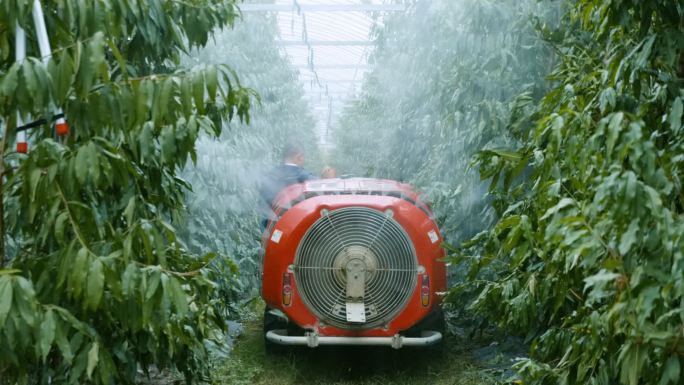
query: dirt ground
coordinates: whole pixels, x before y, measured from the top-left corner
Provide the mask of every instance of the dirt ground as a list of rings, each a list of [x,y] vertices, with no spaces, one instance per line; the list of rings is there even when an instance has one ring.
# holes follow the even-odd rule
[[[243,332],[235,341],[235,346],[230,358],[216,364],[213,374],[215,384],[271,384],[275,385],[304,384],[370,385],[381,384],[422,384],[479,385],[502,384],[494,379],[499,373],[476,363],[470,353],[473,348],[456,337],[449,337],[444,354],[440,357],[417,348],[396,350],[389,348],[367,347],[321,347],[314,349],[299,347],[277,354],[267,354],[264,349],[261,319],[255,319],[245,323]]]

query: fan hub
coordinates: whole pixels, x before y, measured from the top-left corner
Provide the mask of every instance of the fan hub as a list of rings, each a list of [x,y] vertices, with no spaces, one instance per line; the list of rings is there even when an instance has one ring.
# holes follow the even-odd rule
[[[346,284],[347,279],[347,275],[354,264],[360,263],[364,265],[365,273],[365,281],[369,282],[377,268],[377,258],[370,249],[364,246],[349,246],[343,250],[338,254],[333,262],[333,267],[336,279],[342,285]]]

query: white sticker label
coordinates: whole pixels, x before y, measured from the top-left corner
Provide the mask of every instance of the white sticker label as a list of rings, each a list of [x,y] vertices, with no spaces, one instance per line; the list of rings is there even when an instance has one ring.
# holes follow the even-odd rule
[[[434,230],[432,230],[428,232],[428,236],[431,241],[433,244],[439,240],[439,236],[437,234]]]
[[[275,243],[279,243],[280,240],[282,236],[282,231],[276,229],[273,233],[271,237],[271,241],[272,241]]]

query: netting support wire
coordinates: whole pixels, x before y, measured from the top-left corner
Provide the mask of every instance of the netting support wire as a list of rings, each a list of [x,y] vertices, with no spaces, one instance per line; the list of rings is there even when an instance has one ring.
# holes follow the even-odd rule
[[[285,4],[251,3],[239,5],[241,12],[290,12],[295,11],[299,14],[306,12],[404,12],[408,7],[404,4],[300,4],[294,0],[292,5]]]

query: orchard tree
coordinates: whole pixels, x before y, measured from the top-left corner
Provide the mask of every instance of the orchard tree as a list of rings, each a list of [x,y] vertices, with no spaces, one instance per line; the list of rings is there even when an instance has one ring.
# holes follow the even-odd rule
[[[204,134],[197,142],[197,161],[187,167],[182,174],[193,186],[193,192],[188,194],[186,219],[179,229],[190,250],[200,253],[219,252],[211,267],[225,272],[217,282],[221,291],[229,298],[239,297],[239,301],[228,301],[238,306],[241,302],[253,299],[258,293],[258,262],[261,240],[259,220],[262,215],[258,190],[267,172],[279,162],[283,145],[295,137],[306,149],[306,167],[311,170],[320,169],[315,122],[298,76],[277,44],[278,33],[277,14],[271,13],[247,12],[233,30],[218,33],[207,46],[185,60],[194,63],[226,63],[240,74],[242,84],[257,91],[261,97],[259,103],[253,107],[249,124],[235,120],[225,123],[223,132],[219,140]],[[238,265],[240,274],[236,277],[231,272],[233,262]]]
[[[219,136],[224,121],[236,115],[246,120],[253,93],[239,85],[235,72],[223,65],[180,66],[180,55],[207,43],[215,29],[231,26],[238,13],[234,0],[132,0],[56,1],[43,3],[47,31],[53,48],[51,60],[45,65],[37,48],[35,28],[31,17],[32,1],[5,1],[0,6],[0,100],[2,199],[0,222],[0,367],[0,383],[133,383],[139,368],[146,370],[152,365],[179,369],[191,383],[206,374],[206,340],[219,337],[224,324],[219,314],[222,304],[211,294],[214,286],[207,265],[213,255],[193,256],[176,235],[174,226],[184,209],[184,193],[188,186],[177,173],[195,155],[195,141],[201,132]],[[24,122],[40,122],[28,132],[28,153],[14,151],[18,114]],[[27,59],[14,63],[14,43],[17,24],[27,32]],[[71,129],[67,136],[55,136],[53,122],[58,110],[62,108]]]
[[[464,287],[476,288],[477,297],[470,307],[510,331],[527,335],[531,343],[530,359],[520,361],[517,367],[525,384],[630,384],[676,385],[684,382],[684,216],[684,9],[681,1],[612,1],[584,0],[568,3],[561,28],[540,28],[540,36],[554,46],[559,58],[550,78],[556,84],[540,101],[520,100],[521,113],[508,129],[518,140],[517,146],[500,151],[483,151],[477,156],[482,178],[492,178],[492,188],[500,196],[498,224],[459,249],[454,259],[470,266],[470,280],[452,289],[451,299],[457,302]]]
[[[510,106],[513,99],[524,91],[528,98],[542,94],[546,86],[545,75],[549,69],[550,55],[548,46],[537,38],[533,21],[539,24],[555,19],[556,7],[534,0],[462,0],[426,0],[413,2],[406,13],[390,14],[375,31],[377,47],[369,58],[373,66],[365,77],[360,97],[346,107],[334,132],[336,145],[333,155],[336,165],[344,173],[390,178],[410,182],[418,186],[432,203],[447,240],[457,242],[468,238],[494,222],[495,214],[482,197],[486,190],[475,170],[469,168],[474,153],[483,148],[495,148],[514,141],[505,129],[511,115]]]

